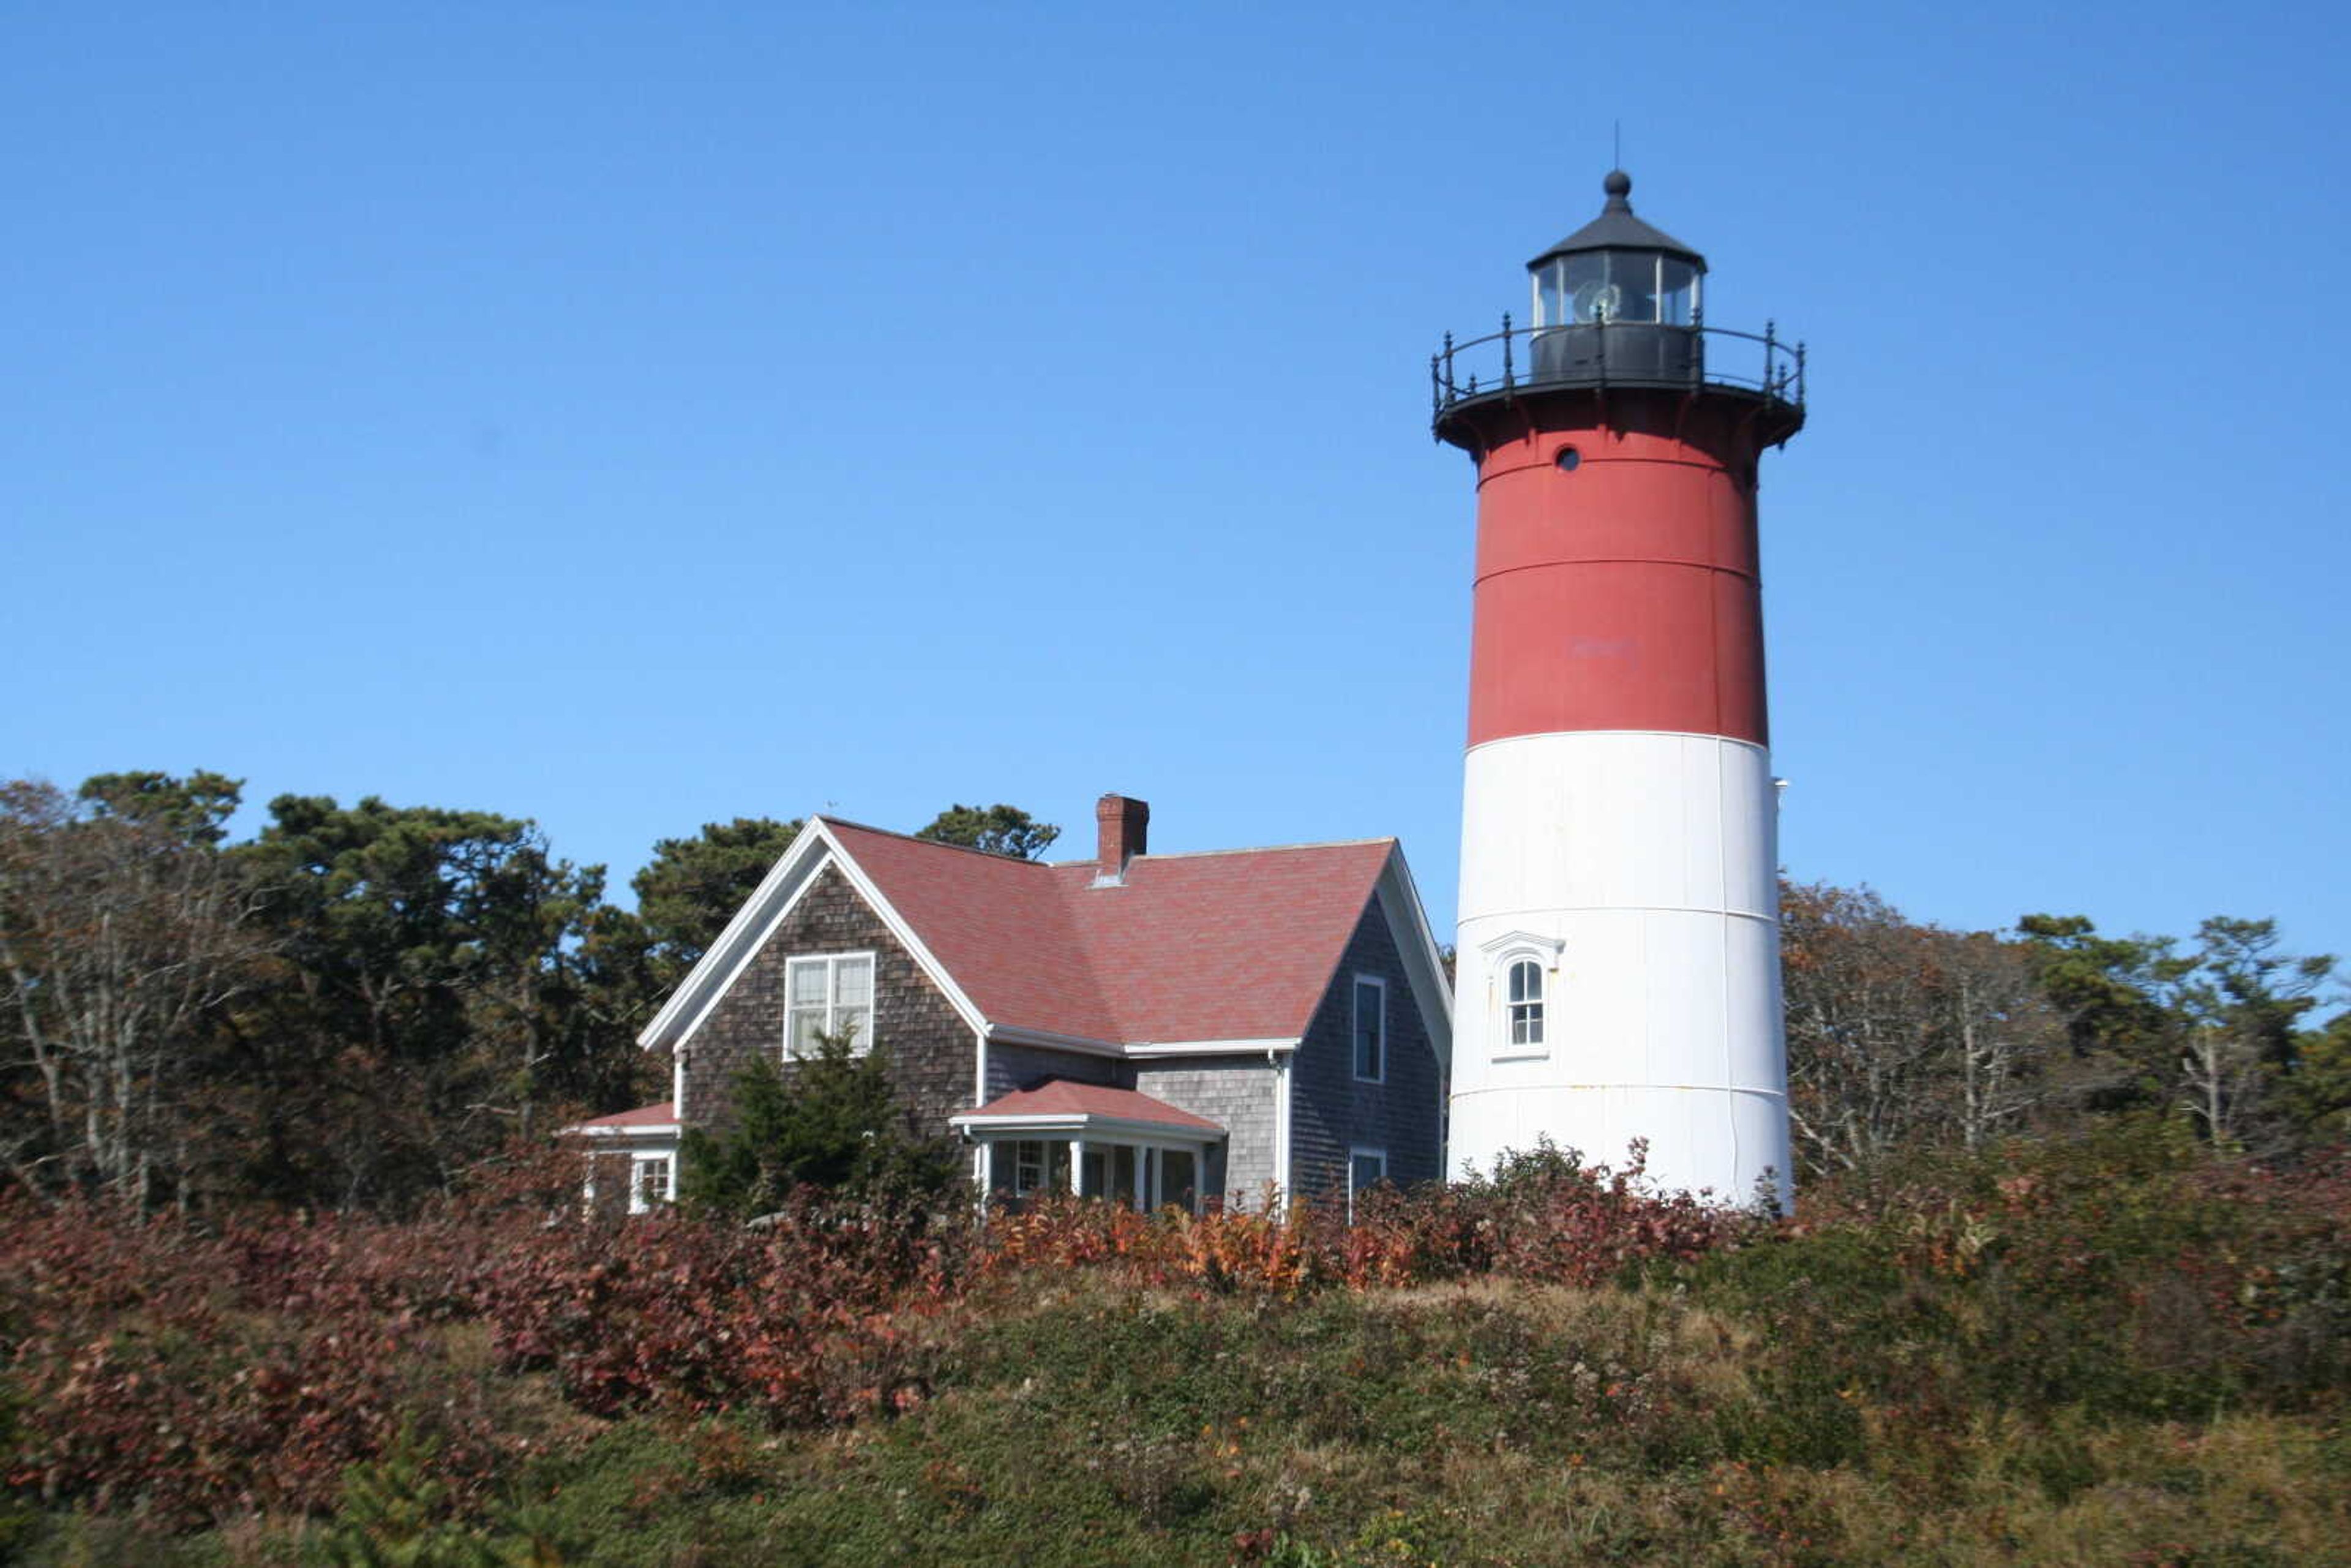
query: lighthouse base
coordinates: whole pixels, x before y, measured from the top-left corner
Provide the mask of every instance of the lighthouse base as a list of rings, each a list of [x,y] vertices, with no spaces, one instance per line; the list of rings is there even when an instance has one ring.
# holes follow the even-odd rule
[[[1777,925],[1776,801],[1768,752],[1760,745],[1712,736],[1634,731],[1576,731],[1510,737],[1473,747],[1467,760],[1449,1166],[1488,1172],[1505,1150],[1531,1151],[1544,1141],[1622,1168],[1635,1140],[1646,1145],[1647,1176],[1659,1186],[1744,1206],[1763,1191],[1785,1207],[1792,1197]],[[1527,1029],[1524,980],[1540,982],[1540,1030]]]
[[[1786,1212],[1793,1197],[1785,1166],[1788,1140],[1785,1097],[1766,1092],[1646,1085],[1549,1085],[1532,1090],[1492,1089],[1453,1096],[1451,1158],[1455,1166],[1490,1176],[1506,1151],[1531,1152],[1544,1145],[1576,1153],[1585,1162],[1625,1170],[1636,1143],[1645,1149],[1645,1177],[1657,1190],[1689,1194],[1719,1205],[1745,1207],[1762,1202]]]

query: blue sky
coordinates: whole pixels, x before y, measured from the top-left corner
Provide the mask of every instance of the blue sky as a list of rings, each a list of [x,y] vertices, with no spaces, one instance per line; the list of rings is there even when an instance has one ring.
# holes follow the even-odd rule
[[[1782,326],[1813,346],[1813,426],[1765,466],[1767,622],[1790,873],[1876,886],[1918,918],[1995,927],[2036,908],[2087,912],[2109,930],[2186,931],[2209,913],[2277,915],[2297,950],[2351,950],[2345,800],[2346,309],[2351,27],[2341,6],[1574,7],[413,5],[13,7],[0,15],[0,177],[13,220],[0,259],[0,513],[17,676],[0,768],[72,781],[98,769],[215,767],[272,793],[362,794],[535,816],[565,855],[632,872],[655,839],[738,814],[839,813],[910,829],[952,800],[1016,802],[1087,839],[1092,798],[1112,788],[1150,799],[1161,850],[1400,834],[1437,923],[1452,918],[1473,514],[1468,460],[1426,436],[1426,358],[1442,331],[1483,332],[1524,298],[1523,259],[1593,214],[1617,120],[1640,213],[1708,252],[1710,322]]]

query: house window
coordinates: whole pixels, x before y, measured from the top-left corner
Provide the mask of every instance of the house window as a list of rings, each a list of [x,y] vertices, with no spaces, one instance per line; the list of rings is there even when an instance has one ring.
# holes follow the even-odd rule
[[[632,1160],[629,1207],[630,1213],[643,1213],[670,1202],[674,1197],[674,1172],[672,1160],[667,1155],[638,1157]]]
[[[1374,977],[1357,976],[1353,981],[1353,1075],[1358,1081],[1383,1082],[1384,1074],[1385,983]]]
[[[1148,1143],[1117,1143],[1081,1137],[989,1141],[988,1186],[994,1195],[1017,1200],[1072,1191],[1141,1211],[1170,1204],[1197,1212],[1197,1151]],[[1071,1142],[1081,1145],[1081,1188],[1071,1188]]]
[[[1355,1217],[1357,1197],[1384,1183],[1386,1178],[1386,1155],[1384,1149],[1355,1147],[1350,1152],[1347,1197],[1348,1215],[1351,1223]]]
[[[787,964],[788,1018],[786,1041],[788,1058],[805,1059],[819,1054],[819,1035],[849,1034],[852,1053],[862,1055],[871,1046],[874,956],[870,953],[791,957]]]
[[[1544,984],[1542,967],[1534,959],[1521,957],[1510,963],[1507,977],[1507,1044],[1515,1051],[1540,1052],[1545,1045]]]
[[[1023,1197],[1055,1190],[1067,1191],[1069,1184],[1069,1144],[1063,1139],[1000,1142],[991,1145],[995,1153],[995,1186],[1000,1190],[1008,1187],[1014,1197]]]
[[[1191,1151],[1168,1148],[1160,1151],[1157,1161],[1158,1177],[1155,1202],[1160,1205],[1173,1204],[1189,1212],[1196,1210],[1198,1198],[1195,1155]]]

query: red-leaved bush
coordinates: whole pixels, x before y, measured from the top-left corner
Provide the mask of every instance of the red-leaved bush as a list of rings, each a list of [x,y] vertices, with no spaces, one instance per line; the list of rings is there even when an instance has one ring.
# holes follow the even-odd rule
[[[1355,1213],[1301,1200],[1284,1210],[1146,1214],[1064,1198],[971,1219],[802,1195],[756,1229],[667,1216],[619,1225],[585,1219],[562,1183],[518,1164],[506,1183],[412,1222],[254,1212],[199,1225],[0,1195],[0,1393],[21,1412],[0,1472],[19,1491],[187,1528],[246,1511],[317,1511],[332,1506],[346,1469],[381,1455],[404,1428],[434,1445],[453,1507],[472,1508],[523,1458],[629,1411],[753,1412],[778,1425],[820,1425],[904,1412],[922,1402],[974,1282],[1081,1268],[1125,1283],[1198,1292],[1301,1293],[1491,1275],[1590,1288],[1671,1269],[1735,1311],[1761,1311],[1822,1387],[1821,1410],[1845,1416],[1841,1393],[1908,1365],[1884,1347],[1954,1335],[1951,1366],[1999,1398],[2058,1386],[2071,1397],[2162,1411],[2223,1397],[2294,1404],[2342,1386],[2351,1328],[2351,1160],[2277,1172],[2144,1140],[2031,1149],[2025,1163],[1987,1158],[1892,1180],[1814,1188],[1797,1224],[1650,1191],[1638,1157],[1616,1173],[1547,1148],[1510,1161],[1487,1178],[1419,1192],[1360,1194]]]

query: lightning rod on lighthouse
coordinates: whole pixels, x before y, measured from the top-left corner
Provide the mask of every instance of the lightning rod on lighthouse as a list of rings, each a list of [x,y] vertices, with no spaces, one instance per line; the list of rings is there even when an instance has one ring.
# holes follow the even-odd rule
[[[1466,760],[1449,1159],[1486,1171],[1504,1151],[1551,1143],[1620,1166],[1636,1139],[1658,1184],[1733,1203],[1792,1197],[1777,907],[1776,795],[1769,750],[1756,511],[1758,461],[1804,423],[1803,352],[1777,336],[1713,327],[1703,318],[1704,257],[1634,214],[1627,174],[1609,173],[1599,216],[1531,261],[1530,316],[1482,339],[1446,342],[1431,363],[1434,433],[1475,460],[1478,511],[1468,736]]]

